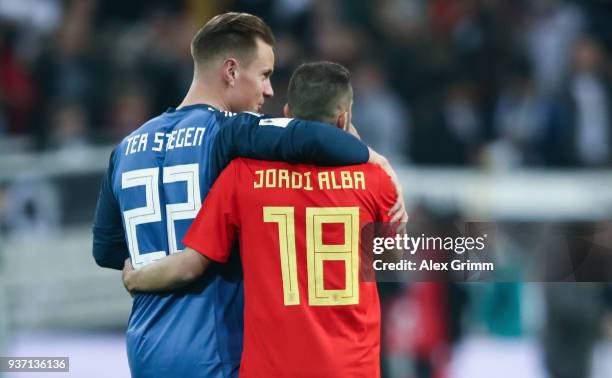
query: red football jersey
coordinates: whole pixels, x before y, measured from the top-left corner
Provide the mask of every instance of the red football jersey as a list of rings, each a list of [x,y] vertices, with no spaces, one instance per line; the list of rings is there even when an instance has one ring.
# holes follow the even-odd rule
[[[235,159],[220,175],[185,238],[183,243],[211,259],[220,262],[227,262],[234,239],[239,238],[244,277],[245,307],[244,344],[240,372],[240,377],[380,377],[380,306],[375,282],[360,282],[359,241],[361,227],[367,223],[389,221],[387,213],[395,201],[395,191],[390,179],[380,167],[370,164],[340,167],[324,167],[242,159]]]

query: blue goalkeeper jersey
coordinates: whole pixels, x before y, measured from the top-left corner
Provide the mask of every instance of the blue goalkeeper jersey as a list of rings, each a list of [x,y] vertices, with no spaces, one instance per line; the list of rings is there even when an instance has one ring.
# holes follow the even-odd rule
[[[149,121],[122,140],[112,153],[107,172],[103,178],[94,221],[93,255],[99,266],[120,269],[128,256],[136,269],[172,253],[179,253],[184,246],[181,241],[217,176],[232,159],[241,156],[259,159],[334,165],[359,164],[368,160],[368,148],[356,139],[338,129],[320,123],[280,118],[268,118],[252,113],[234,114],[220,111],[203,104],[172,109]],[[243,317],[242,279],[238,256],[234,255],[230,263],[214,265],[194,284],[172,293],[136,294],[127,331],[127,347],[129,364],[133,377],[237,377],[242,347]]]

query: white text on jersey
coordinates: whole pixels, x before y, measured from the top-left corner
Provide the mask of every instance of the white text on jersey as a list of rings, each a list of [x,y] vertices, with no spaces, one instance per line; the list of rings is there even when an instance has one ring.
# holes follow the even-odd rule
[[[175,130],[170,133],[156,132],[154,134],[152,151],[159,152],[165,148],[166,151],[178,148],[189,147],[194,147],[201,146],[206,128],[204,127],[191,127]],[[125,154],[125,156],[136,153],[146,151],[148,147],[149,137],[149,133],[132,135],[125,139],[127,143]]]

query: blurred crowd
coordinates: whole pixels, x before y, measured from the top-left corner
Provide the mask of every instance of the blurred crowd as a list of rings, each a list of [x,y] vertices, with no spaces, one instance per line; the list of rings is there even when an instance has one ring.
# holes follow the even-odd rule
[[[227,10],[247,11],[260,15],[272,26],[277,38],[276,50],[277,62],[273,82],[276,94],[264,110],[279,115],[291,72],[300,62],[323,59],[340,62],[352,70],[354,90],[354,120],[365,141],[395,161],[423,165],[464,165],[503,168],[526,166],[587,167],[609,166],[612,161],[612,61],[608,53],[612,47],[612,29],[606,23],[612,16],[612,6],[603,1],[519,0],[218,0],[204,1],[119,0],[0,0],[0,152],[80,148],[92,144],[115,142],[149,118],[179,103],[188,87],[192,71],[189,44],[192,35],[209,17]]]
[[[466,166],[499,169],[534,167],[612,167],[612,7],[612,3],[601,0],[315,0],[0,0],[0,159],[13,152],[62,151],[68,155],[90,146],[114,143],[152,117],[179,104],[190,83],[193,68],[188,46],[195,31],[214,15],[229,10],[250,12],[263,17],[276,34],[276,67],[272,80],[276,96],[265,103],[265,113],[281,114],[290,75],[301,62],[326,59],[344,64],[351,70],[354,93],[353,120],[364,140],[395,163]],[[612,338],[612,286],[599,284],[568,284],[536,285],[507,282],[480,284],[380,284],[383,315],[383,376],[396,377],[446,377],[457,343],[469,334],[485,334],[509,340],[535,335],[543,351],[542,359],[550,377],[589,377],[589,362],[597,340]],[[60,226],[90,224],[95,198],[98,189],[99,171],[86,177],[61,177],[51,183],[28,178],[0,188],[0,237],[14,230],[58,230]],[[425,206],[411,209],[411,224],[455,222],[461,215],[438,214]],[[581,226],[557,222],[560,234],[575,234]],[[506,255],[513,256],[528,247],[506,243]],[[558,252],[556,245],[546,250]]]

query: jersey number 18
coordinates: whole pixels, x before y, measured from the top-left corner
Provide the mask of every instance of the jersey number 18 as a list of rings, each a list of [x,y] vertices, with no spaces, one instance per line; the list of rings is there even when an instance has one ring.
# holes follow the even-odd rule
[[[359,207],[306,207],[306,240],[308,287],[308,304],[312,306],[339,305],[351,305],[359,303]],[[263,207],[264,222],[278,223],[278,230],[282,281],[283,285],[284,305],[300,305],[300,295],[298,285],[296,257],[295,226],[295,207]],[[344,289],[324,289],[324,261],[344,261],[345,273],[345,284]],[[343,224],[344,230],[344,244],[324,244],[323,239],[323,225],[327,223]]]

